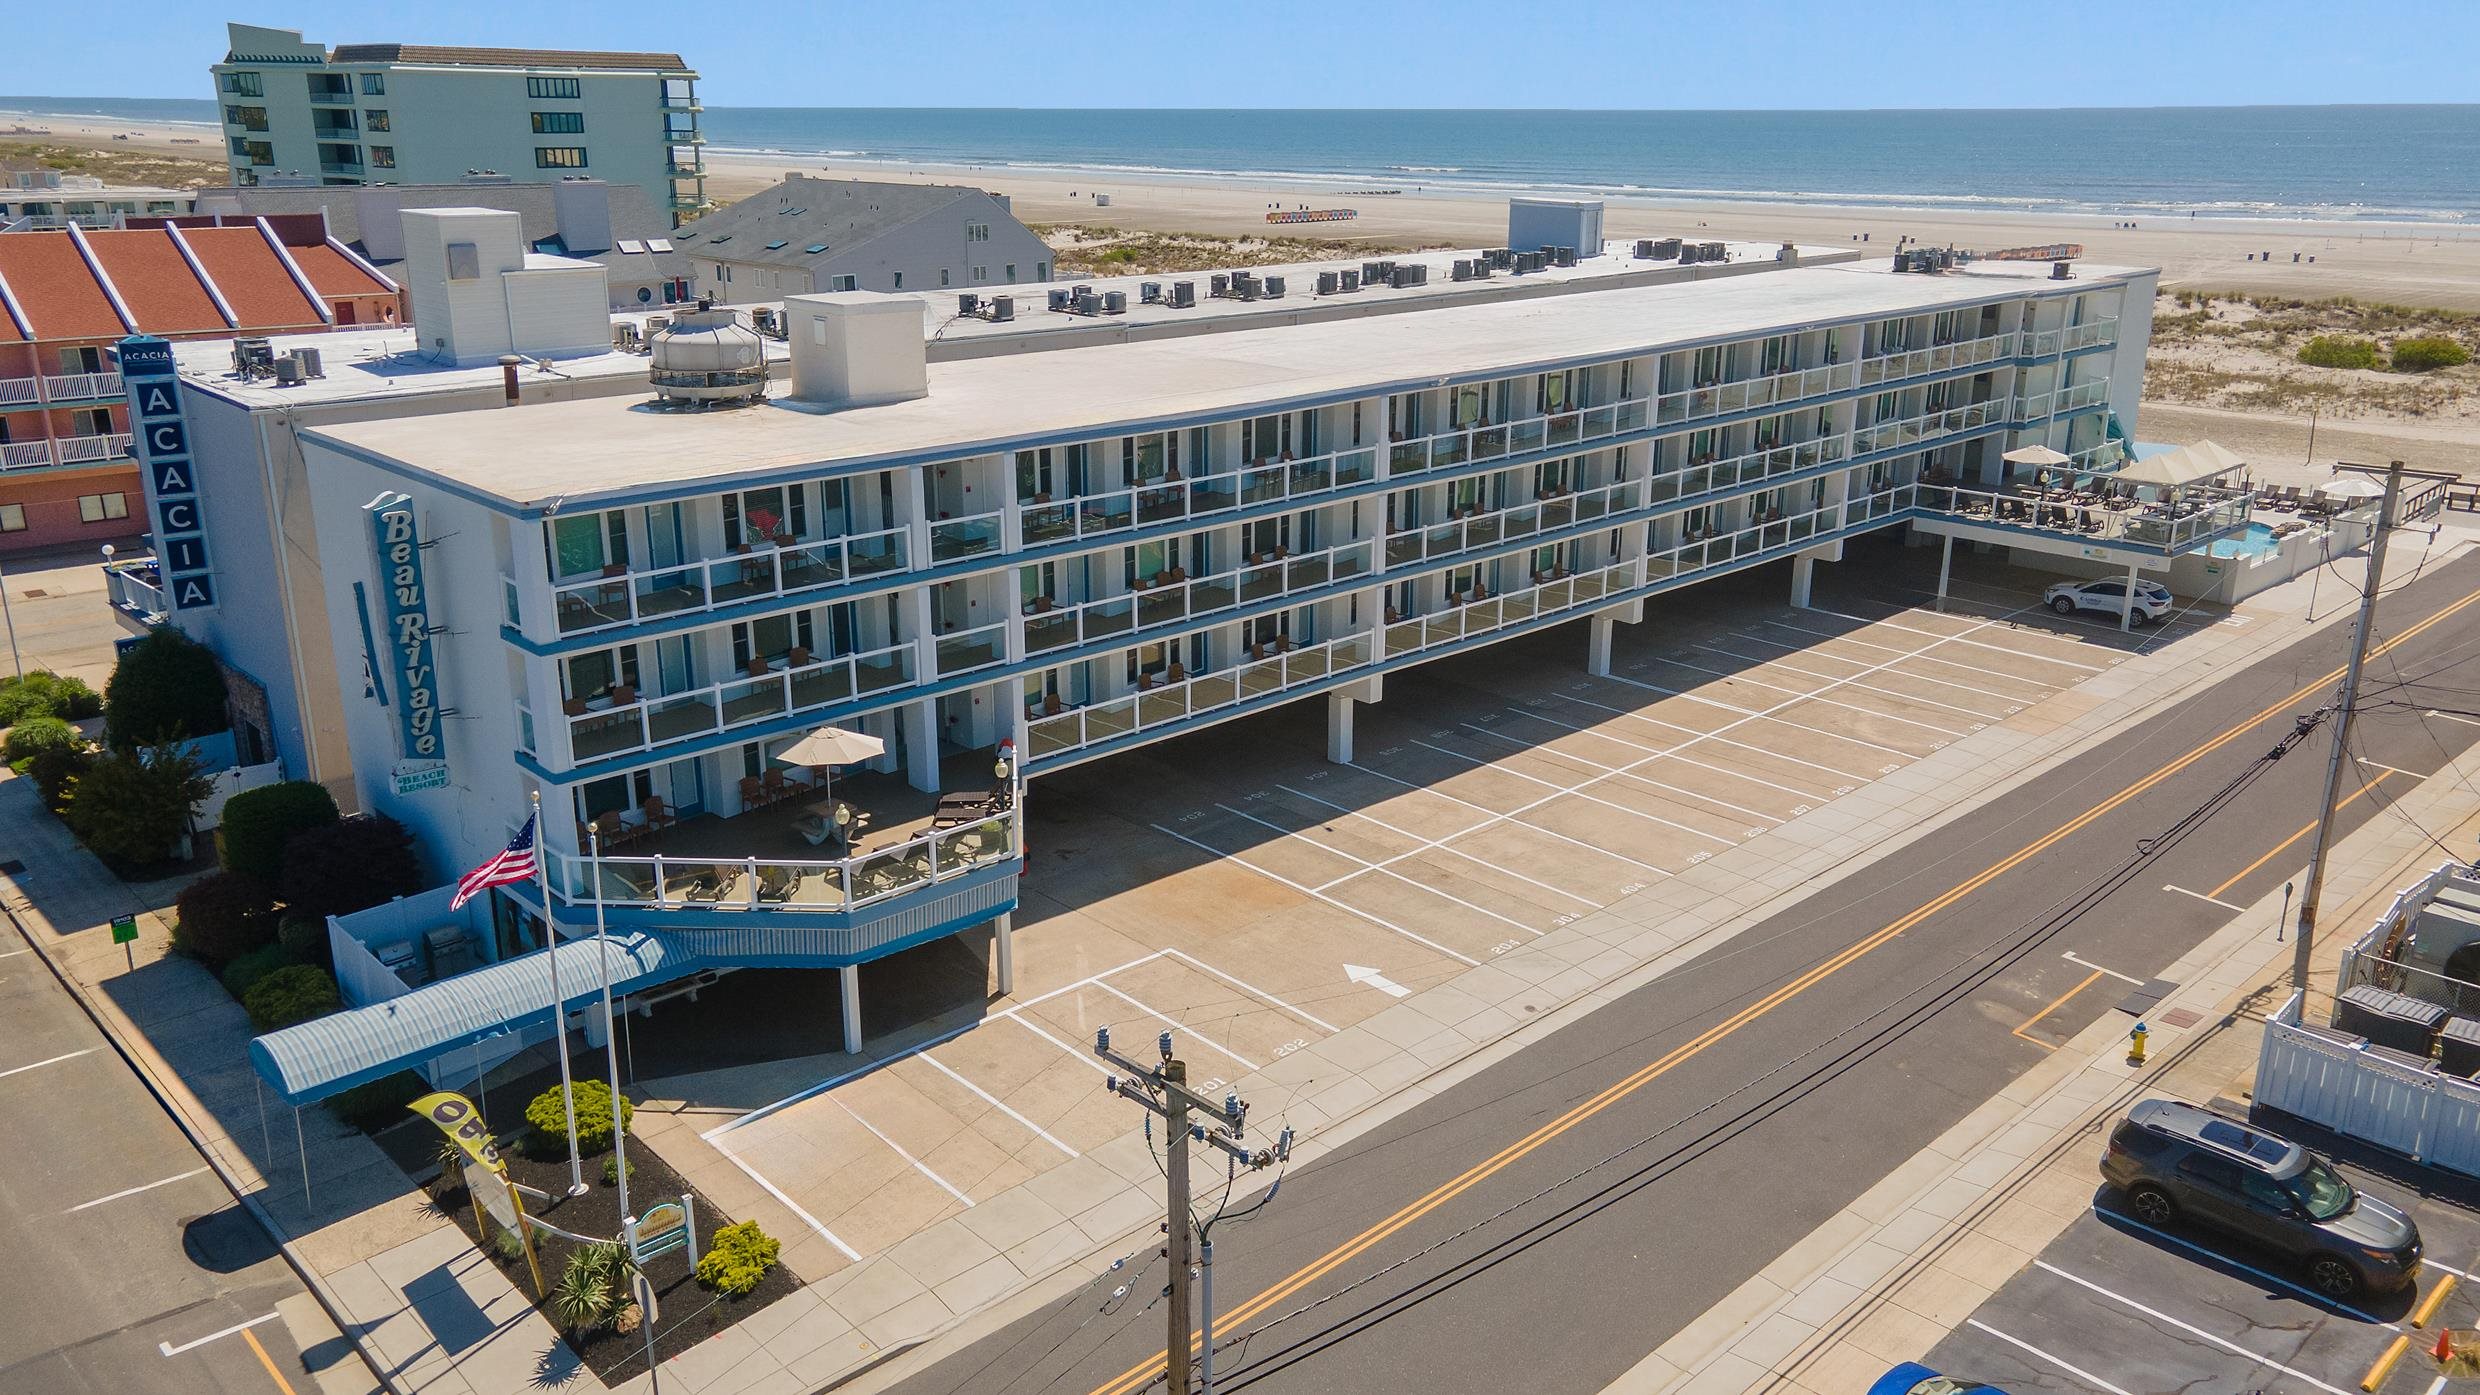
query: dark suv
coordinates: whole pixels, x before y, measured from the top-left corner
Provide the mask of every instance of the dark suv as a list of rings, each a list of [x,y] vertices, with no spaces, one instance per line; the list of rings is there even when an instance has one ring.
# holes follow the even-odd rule
[[[2152,1226],[2165,1225],[2183,1216],[2285,1253],[2302,1262],[2312,1287],[2332,1298],[2346,1298],[2363,1289],[2395,1290],[2416,1282],[2423,1252],[2416,1225],[2401,1210],[2358,1192],[2326,1162],[2295,1143],[2183,1103],[2156,1099],[2137,1103],[2113,1132],[2100,1166],[2104,1181],[2124,1192],[2133,1217]]]

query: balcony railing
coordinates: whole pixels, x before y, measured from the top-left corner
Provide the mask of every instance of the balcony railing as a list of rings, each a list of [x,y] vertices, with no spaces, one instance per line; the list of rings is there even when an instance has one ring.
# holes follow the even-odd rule
[[[986,513],[962,518],[944,518],[930,523],[930,552],[932,565],[946,564],[998,553],[1002,547],[1002,509]]]
[[[1856,429],[1853,438],[1853,450],[1858,454],[1932,443],[1949,436],[2004,422],[2011,404],[2002,398],[1900,420],[1879,423]]]
[[[1256,463],[1237,470],[1161,480],[1055,502],[1040,497],[1022,504],[1022,534],[1025,545],[1035,546],[1107,535],[1136,528],[1216,516],[1236,510],[1316,495],[1375,479],[1376,452],[1364,446],[1316,456],[1306,460]]]
[[[1859,380],[1852,365],[1835,364],[1780,372],[1752,379],[1698,386],[1662,394],[1657,401],[1657,420],[1663,424],[1691,421],[1705,417],[1728,414],[1800,399],[1856,386]]]
[[[51,403],[62,403],[117,398],[123,393],[123,379],[118,371],[61,375],[47,375],[43,380],[43,394]],[[6,392],[6,383],[0,381],[0,401],[11,401]]]
[[[1386,557],[1390,568],[1453,557],[1461,553],[1535,536],[1640,507],[1645,499],[1646,482],[1629,480],[1529,502],[1491,512],[1399,532],[1387,538]]]
[[[36,403],[42,400],[40,380],[34,377],[0,377],[0,406],[10,406]]]
[[[1656,579],[1679,576],[1714,567],[1773,548],[1787,546],[1844,525],[1847,505],[1828,505],[1780,518],[1759,520],[1737,528],[1687,540],[1672,548],[1648,554],[1646,566],[1648,578]]]
[[[1652,399],[1639,397],[1600,406],[1495,425],[1476,425],[1390,445],[1390,475],[1397,478],[1420,472],[1527,454],[1561,446],[1580,445],[1643,429],[1648,423]]]
[[[1387,656],[1392,657],[1447,645],[1546,615],[1592,605],[1614,593],[1626,591],[1634,585],[1635,564],[1623,562],[1458,604],[1450,609],[1389,623],[1385,630]]]
[[[572,758],[582,761],[649,749],[667,742],[759,724],[796,713],[833,707],[914,682],[914,645],[901,643],[871,651],[809,662],[757,675],[745,675],[675,694],[635,696],[628,702],[570,712],[568,717]]]
[[[56,463],[53,451],[53,443],[46,439],[26,442],[0,442],[0,470],[47,468]]]
[[[2009,332],[1920,349],[1886,352],[1861,360],[1858,382],[1863,386],[1976,366],[2015,356],[2018,336]]]
[[[2059,414],[2083,410],[2107,403],[2108,380],[2098,379],[2025,397],[2016,416],[2021,420],[2045,419]]]
[[[1354,634],[1314,645],[1032,721],[1028,728],[1028,760],[1040,760],[1141,732],[1176,726],[1190,719],[1368,666],[1372,655],[1370,635]]]
[[[150,557],[111,562],[105,566],[108,600],[115,608],[125,613],[150,622],[160,619],[170,608],[161,584],[156,560]]]
[[[2252,493],[2190,485],[2169,500],[2148,502],[2121,495],[2093,503],[2082,503],[2061,491],[2037,492],[1987,491],[1925,484],[1917,486],[1917,507],[1971,521],[2038,530],[2063,537],[2132,546],[2165,553],[2178,553],[2244,525],[2250,512]]]
[[[2110,341],[2115,338],[2118,321],[2115,317],[2082,324],[2024,334],[2019,356],[2036,358],[2050,356]]]
[[[323,159],[318,163],[322,173],[341,175],[358,175],[363,173],[365,166],[359,161],[336,161]]]
[[[1838,436],[1768,448],[1721,461],[1689,465],[1685,469],[1654,474],[1647,482],[1651,502],[1691,499],[1789,475],[1841,460],[1848,454],[1842,437]]]
[[[0,443],[0,470],[23,470],[98,463],[122,459],[128,456],[131,436],[125,432],[110,435],[71,437],[48,440]]]
[[[1027,653],[1047,653],[1105,640],[1155,626],[1200,619],[1248,605],[1370,574],[1374,568],[1376,540],[1364,539],[1305,555],[1274,558],[1192,580],[1161,580],[1131,593],[1028,614],[1023,620]]]
[[[908,531],[902,527],[810,543],[762,544],[719,560],[648,569],[561,583],[553,587],[560,634],[571,635],[774,596],[786,596],[905,570],[909,559]]]
[[[894,846],[844,858],[794,861],[755,858],[726,860],[663,856],[603,856],[599,860],[546,848],[546,875],[556,894],[574,906],[601,902],[604,906],[804,913],[846,911],[884,901],[1015,859],[1021,852],[1020,814],[1014,809],[973,823],[933,831]]]
[[[970,630],[940,634],[936,638],[935,651],[937,675],[942,679],[997,666],[1008,661],[1006,640],[1009,622],[1002,620]]]

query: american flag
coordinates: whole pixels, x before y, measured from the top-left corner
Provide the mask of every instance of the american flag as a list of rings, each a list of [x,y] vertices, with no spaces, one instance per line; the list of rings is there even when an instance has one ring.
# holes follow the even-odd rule
[[[450,910],[459,909],[476,895],[491,887],[522,882],[534,878],[538,870],[535,841],[536,816],[529,816],[527,822],[504,849],[465,875],[458,884],[450,904]]]

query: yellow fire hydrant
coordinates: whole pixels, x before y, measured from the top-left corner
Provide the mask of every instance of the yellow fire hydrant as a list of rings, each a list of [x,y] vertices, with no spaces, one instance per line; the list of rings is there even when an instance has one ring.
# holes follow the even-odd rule
[[[2128,1058],[2129,1064],[2137,1066],[2145,1065],[2148,1026],[2139,1020],[2130,1033],[2131,1048]]]

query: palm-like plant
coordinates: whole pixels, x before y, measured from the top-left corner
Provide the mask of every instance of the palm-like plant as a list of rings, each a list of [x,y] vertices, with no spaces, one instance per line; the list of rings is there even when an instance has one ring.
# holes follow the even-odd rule
[[[626,1280],[631,1267],[621,1246],[607,1243],[588,1246],[572,1252],[550,1298],[553,1315],[570,1331],[583,1331],[611,1320],[627,1293]]]

